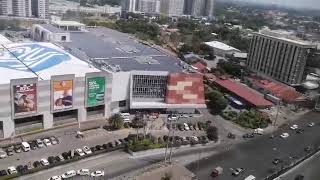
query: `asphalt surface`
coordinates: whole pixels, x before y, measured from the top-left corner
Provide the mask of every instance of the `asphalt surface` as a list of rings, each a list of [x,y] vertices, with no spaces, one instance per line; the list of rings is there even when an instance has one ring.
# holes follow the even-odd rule
[[[286,173],[280,176],[277,180],[292,180],[298,175],[303,175],[305,180],[315,180],[319,179],[320,175],[319,166],[320,168],[320,152],[318,152],[318,153],[311,157],[307,160],[289,171]]]
[[[275,138],[271,140],[268,135],[253,138],[244,143],[239,144],[232,147],[226,151],[205,159],[190,164],[186,167],[193,172],[202,180],[211,179],[210,174],[215,167],[220,166],[224,169],[223,174],[216,179],[218,180],[243,179],[249,175],[253,175],[258,179],[262,179],[269,175],[276,170],[281,169],[281,166],[285,166],[307,154],[303,149],[308,146],[316,147],[320,145],[320,130],[319,113],[310,112],[289,125],[295,124],[300,125],[298,126],[306,131],[302,134],[298,134],[293,130],[289,129],[289,126],[283,127],[274,132]],[[244,168],[246,171],[236,178],[231,175],[232,172],[230,168]],[[282,132],[286,132],[290,134],[289,138],[283,139],[279,137]],[[283,162],[277,165],[273,165],[272,161],[276,158],[280,158]],[[317,124],[313,127],[307,127],[307,123],[314,122]]]

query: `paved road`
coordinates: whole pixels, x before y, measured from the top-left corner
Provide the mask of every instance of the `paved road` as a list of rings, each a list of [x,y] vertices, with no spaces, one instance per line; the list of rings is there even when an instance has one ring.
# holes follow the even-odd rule
[[[315,180],[319,179],[320,175],[319,166],[320,168],[320,152],[319,152],[307,160],[289,171],[283,175],[278,178],[277,180],[292,180],[298,175],[303,175],[305,179],[306,180]]]
[[[280,169],[282,165],[285,165],[306,154],[303,149],[307,146],[320,146],[320,130],[319,113],[311,112],[306,114],[294,122],[306,131],[302,134],[298,134],[294,131],[289,129],[289,127],[284,127],[273,133],[277,138],[271,139],[267,135],[258,137],[248,142],[236,145],[230,149],[217,155],[215,155],[207,159],[201,160],[198,168],[198,163],[191,163],[186,167],[197,175],[199,179],[203,180],[210,179],[209,175],[213,168],[217,166],[220,166],[224,168],[224,173],[217,179],[219,180],[242,179],[251,174],[257,177],[257,179],[262,179],[276,169]],[[231,176],[230,168],[236,168],[238,167],[242,167],[246,169],[245,173],[241,176],[236,178]],[[281,158],[284,162],[275,166],[272,164],[273,158]],[[288,132],[291,136],[286,139],[279,138],[279,135],[284,132]],[[307,123],[312,121],[317,123],[314,127],[307,127]]]

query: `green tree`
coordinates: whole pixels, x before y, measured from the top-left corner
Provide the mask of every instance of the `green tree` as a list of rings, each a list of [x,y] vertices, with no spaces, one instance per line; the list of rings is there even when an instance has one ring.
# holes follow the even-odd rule
[[[86,6],[87,4],[87,0],[80,0],[80,6]]]
[[[109,120],[109,123],[113,129],[121,129],[123,127],[124,123],[123,118],[119,115],[121,114],[117,114],[113,115]]]
[[[210,92],[207,96],[209,100],[208,106],[210,109],[212,113],[216,114],[221,112],[227,107],[228,103],[227,99],[225,99],[222,93],[218,91],[214,90]]]
[[[208,139],[213,141],[217,141],[218,139],[218,131],[217,127],[213,126],[209,126],[206,131]]]

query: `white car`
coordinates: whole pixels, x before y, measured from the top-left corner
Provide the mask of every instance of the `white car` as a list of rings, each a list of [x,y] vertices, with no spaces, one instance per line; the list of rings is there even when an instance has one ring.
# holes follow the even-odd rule
[[[92,153],[91,149],[87,146],[84,146],[83,149],[84,153],[87,154],[92,154]]]
[[[61,180],[62,179],[61,176],[52,176],[52,177],[47,180]]]
[[[168,121],[174,121],[178,120],[178,116],[173,114],[174,115],[168,115]]]
[[[310,122],[309,124],[308,122],[308,127],[312,127],[316,124],[314,122]]]
[[[81,169],[77,171],[77,174],[80,175],[85,176],[86,175],[90,175],[90,173],[89,169]]]
[[[78,155],[80,156],[84,156],[85,154],[82,149],[79,148],[75,150]]]
[[[50,140],[48,139],[43,139],[43,143],[47,146],[51,146],[52,145]]]
[[[291,126],[290,129],[294,130],[298,129],[298,125],[295,124]]]
[[[287,133],[282,133],[280,136],[280,137],[285,138],[289,137],[289,134]]]
[[[189,126],[185,123],[184,124],[184,128],[187,132],[188,131],[190,130]]]
[[[91,177],[99,177],[104,176],[104,171],[101,171],[99,170],[91,173]]]
[[[62,177],[64,179],[70,178],[74,176],[76,176],[76,171],[75,170],[72,170],[68,171],[66,173],[62,174],[61,178]]]
[[[1,148],[0,149],[0,159],[3,159],[7,157],[7,153]]]
[[[128,122],[129,124],[131,122],[130,117],[130,113],[121,113],[120,115],[122,118],[125,124],[126,123]]]
[[[44,166],[50,165],[49,164],[49,163],[47,159],[44,158],[40,160],[41,164]]]
[[[17,173],[17,171],[15,167],[13,166],[9,167],[8,168],[8,172],[9,174],[13,174]]]

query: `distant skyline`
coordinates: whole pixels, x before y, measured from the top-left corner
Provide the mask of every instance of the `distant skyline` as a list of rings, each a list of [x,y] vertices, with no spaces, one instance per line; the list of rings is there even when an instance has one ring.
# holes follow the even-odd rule
[[[271,5],[271,4],[284,6],[296,8],[302,8],[319,9],[320,11],[320,0],[236,0],[234,1],[247,2],[258,3],[262,4],[266,4]]]

